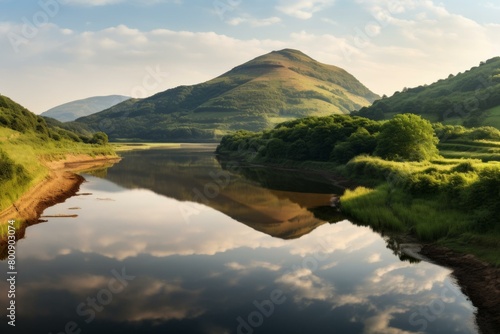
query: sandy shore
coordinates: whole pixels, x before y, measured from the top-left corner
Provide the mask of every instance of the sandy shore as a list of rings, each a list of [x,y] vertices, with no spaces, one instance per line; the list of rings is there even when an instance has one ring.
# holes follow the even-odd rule
[[[76,172],[104,166],[107,164],[117,162],[120,158],[113,156],[103,156],[96,158],[86,155],[70,155],[63,160],[48,162],[44,162],[50,171],[48,176],[41,182],[32,188],[26,193],[13,205],[0,213],[0,224],[6,224],[10,219],[24,220],[30,225],[36,223],[44,210],[49,207],[62,202],[68,198],[76,194],[85,179],[79,175],[75,174]]]

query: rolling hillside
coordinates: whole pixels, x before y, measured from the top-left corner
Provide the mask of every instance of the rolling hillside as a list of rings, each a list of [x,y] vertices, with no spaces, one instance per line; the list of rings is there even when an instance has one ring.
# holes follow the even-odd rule
[[[91,115],[109,108],[130,98],[130,97],[118,95],[113,95],[109,96],[104,96],[92,97],[66,103],[56,107],[52,108],[41,114],[41,116],[53,118],[61,122],[68,122],[76,120],[78,118]]]
[[[0,95],[0,212],[6,209],[30,188],[46,179],[49,173],[47,163],[62,159],[69,155],[86,155],[90,156],[109,155],[115,155],[112,149],[101,134],[96,134],[91,137],[82,136],[70,131],[48,124],[43,117],[36,115],[7,97]]]
[[[104,131],[113,139],[168,141],[215,141],[227,132],[242,129],[257,131],[269,128],[280,122],[301,117],[314,115],[345,114],[371,104],[378,97],[351,75],[341,68],[320,63],[297,50],[286,49],[267,54],[254,59],[210,81],[192,86],[180,86],[141,100],[131,99],[102,112],[76,120],[96,131]]]
[[[472,127],[483,126],[493,126],[500,130],[500,57],[496,57],[457,75],[450,74],[447,79],[440,80],[430,85],[407,89],[406,87],[402,92],[397,92],[391,97],[378,100],[372,106],[363,108],[354,114],[374,119],[390,119],[394,114],[403,113],[412,113],[421,115],[431,121],[437,121],[447,124],[463,125]]]

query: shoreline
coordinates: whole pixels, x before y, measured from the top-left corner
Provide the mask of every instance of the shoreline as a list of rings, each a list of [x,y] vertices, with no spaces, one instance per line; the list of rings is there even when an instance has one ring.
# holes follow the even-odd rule
[[[44,162],[50,173],[40,182],[31,188],[25,193],[12,205],[0,213],[0,224],[5,224],[12,219],[25,221],[28,226],[38,223],[40,216],[44,210],[56,204],[64,202],[68,198],[73,196],[79,191],[80,185],[84,182],[85,178],[75,173],[99,167],[108,163],[115,163],[121,159],[116,155],[93,157],[89,155],[68,155],[65,159],[54,161]]]
[[[416,254],[421,256],[423,261],[429,262],[449,269],[453,272],[449,274],[456,279],[459,286],[462,291],[471,301],[473,305],[477,308],[476,319],[476,323],[479,329],[482,334],[497,334],[500,327],[500,314],[498,311],[500,308],[500,269],[489,263],[485,262],[471,254],[458,252],[446,247],[438,245],[437,243],[426,243],[413,236],[405,235],[395,235],[396,238],[408,241],[412,244],[418,244],[420,249],[415,250]],[[251,163],[242,159],[241,161],[250,166],[270,168],[280,170],[286,170],[300,172],[313,173],[321,176],[330,181],[334,181],[336,184],[351,185],[344,177],[337,177],[332,171],[317,165],[318,169],[304,169],[299,166],[287,167],[279,165],[260,163]],[[222,158],[239,161],[240,159],[222,154]],[[369,224],[364,225],[372,227]],[[344,182],[337,182],[340,180]]]
[[[448,268],[452,271],[451,275],[456,279],[458,284],[462,291],[471,301],[473,305],[477,308],[476,317],[476,323],[482,334],[496,334],[500,325],[500,269],[488,263],[482,261],[473,255],[467,254],[459,253],[448,248],[434,244],[424,244],[418,253],[429,259],[432,263]]]

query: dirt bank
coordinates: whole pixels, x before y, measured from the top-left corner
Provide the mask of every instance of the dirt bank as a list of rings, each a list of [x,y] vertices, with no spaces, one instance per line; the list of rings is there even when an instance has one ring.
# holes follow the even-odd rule
[[[62,202],[77,193],[84,178],[74,173],[99,167],[119,161],[119,158],[115,156],[103,156],[95,158],[87,155],[72,155],[63,160],[43,162],[49,169],[49,174],[44,180],[32,188],[26,193],[13,205],[0,213],[0,224],[5,224],[9,219],[25,220],[30,225],[36,223],[44,210],[49,207]]]
[[[431,244],[422,246],[420,253],[435,263],[453,270],[452,275],[456,278],[461,289],[478,309],[476,320],[482,334],[496,334],[500,333],[500,269],[482,261],[472,255],[458,253],[440,246]]]

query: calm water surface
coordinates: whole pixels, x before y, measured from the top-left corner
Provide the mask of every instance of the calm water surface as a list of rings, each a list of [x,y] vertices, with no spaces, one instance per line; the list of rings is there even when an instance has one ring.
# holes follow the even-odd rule
[[[7,327],[5,318],[1,323],[2,333],[360,333],[477,333],[474,324],[474,308],[449,277],[450,270],[425,262],[403,261],[392,243],[370,229],[352,224],[330,207],[332,199],[340,190],[322,178],[260,168],[246,168],[233,164],[219,163],[213,154],[213,146],[133,152],[125,154],[123,160],[112,168],[85,175],[87,182],[81,186],[81,194],[47,210],[44,215],[78,214],[78,218],[50,218],[48,222],[30,227],[17,245],[18,277],[16,301],[18,308],[16,329]],[[7,285],[4,280],[0,285],[2,308],[7,304]],[[0,270],[7,272],[6,261],[1,261]]]

